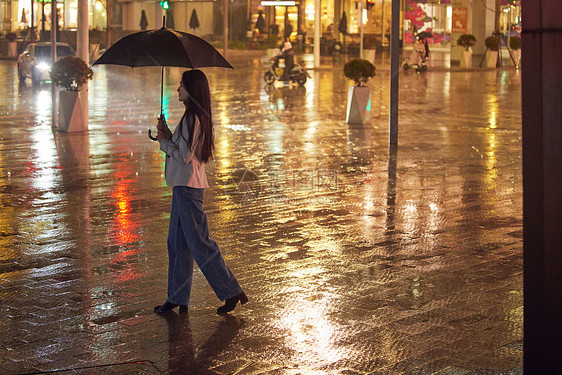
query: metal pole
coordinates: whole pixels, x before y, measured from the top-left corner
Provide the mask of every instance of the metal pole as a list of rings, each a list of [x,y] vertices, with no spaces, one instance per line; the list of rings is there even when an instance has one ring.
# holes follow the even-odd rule
[[[35,36],[34,17],[35,17],[34,10],[34,0],[31,0],[31,34],[30,39],[32,44],[35,40]]]
[[[362,0],[358,2],[359,4],[359,18],[360,38],[360,45],[359,58],[362,59],[363,57],[363,41],[364,37],[363,18],[363,0]]]
[[[391,73],[390,96],[389,140],[389,145],[397,145],[398,131],[398,116],[399,94],[399,46],[400,18],[400,0],[392,0],[391,32],[391,43],[390,47],[391,57]]]
[[[223,55],[226,59],[227,58],[228,48],[228,26],[229,28],[228,21],[228,1],[230,0],[224,0],[224,22],[223,20],[224,26],[224,48]]]
[[[57,24],[58,20],[56,9],[57,0],[52,0],[51,3],[51,66],[53,66],[57,60],[56,41]],[[58,127],[57,114],[57,106],[56,85],[52,80],[51,85],[52,109],[52,127],[54,128]]]
[[[161,66],[161,96],[160,105],[161,103],[160,110],[160,115],[164,114],[163,113],[163,90],[164,72],[164,66]]]
[[[45,5],[45,0],[43,0],[42,2],[41,0],[42,8],[42,14],[41,23],[42,27],[41,32],[43,34],[45,31],[45,23],[46,21],[44,9]],[[42,34],[40,37],[40,40],[43,36]]]
[[[315,0],[315,9],[314,32],[314,45],[313,47],[314,63],[315,68],[320,66],[320,40],[321,18],[321,0]]]
[[[381,46],[383,42],[385,37],[386,32],[385,25],[385,0],[382,0],[382,5],[381,24]]]
[[[78,0],[78,17],[77,40],[77,55],[89,65],[89,37],[88,33],[89,27],[88,10],[88,0]],[[87,131],[88,127],[88,113],[89,109],[88,94],[88,82],[82,86],[81,102],[84,116],[83,119],[82,129],[79,130]]]
[[[78,0],[78,17],[77,40],[77,55],[82,59],[89,65],[88,36],[89,25],[88,14],[88,0]]]
[[[111,45],[111,4],[110,0],[106,0],[106,49],[108,49]]]

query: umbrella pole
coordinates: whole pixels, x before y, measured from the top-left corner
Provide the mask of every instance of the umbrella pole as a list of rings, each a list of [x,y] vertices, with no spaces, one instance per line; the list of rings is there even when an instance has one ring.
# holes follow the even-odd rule
[[[163,115],[163,88],[164,70],[164,66],[161,66],[161,98],[160,117],[164,116]],[[157,141],[157,138],[153,137],[151,133],[151,131],[149,128],[148,132],[148,136],[151,140],[156,141]]]
[[[160,115],[164,114],[163,113],[163,89],[164,71],[164,67],[162,64],[161,69],[161,106]],[[166,12],[164,9],[163,21],[162,28],[165,28],[166,26]]]
[[[164,114],[163,113],[163,89],[164,71],[164,66],[162,66],[161,69],[161,102],[160,115]]]

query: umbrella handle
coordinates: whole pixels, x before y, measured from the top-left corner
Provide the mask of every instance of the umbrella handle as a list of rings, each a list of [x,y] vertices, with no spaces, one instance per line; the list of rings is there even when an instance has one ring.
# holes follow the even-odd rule
[[[148,137],[153,141],[157,141],[157,138],[153,137],[151,133],[151,131],[149,128],[148,133]]]

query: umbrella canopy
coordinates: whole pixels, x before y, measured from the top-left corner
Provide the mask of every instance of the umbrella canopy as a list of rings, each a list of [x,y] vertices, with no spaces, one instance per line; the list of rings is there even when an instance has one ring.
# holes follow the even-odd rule
[[[171,66],[192,68],[209,67],[216,67],[233,68],[226,60],[214,47],[204,40],[194,35],[167,28],[161,28],[152,30],[138,32],[124,37],[111,46],[93,65],[106,64],[123,65],[132,67],[153,66]]]
[[[194,35],[163,27],[159,29],[138,32],[124,37],[111,46],[93,65],[105,64],[122,65],[131,67],[162,66],[161,91],[161,107],[160,111],[162,115],[164,66],[169,66],[193,68],[208,67],[216,67],[233,68],[226,60],[214,47],[204,40]],[[149,138],[156,140],[149,133]],[[166,24],[165,18],[163,24]]]
[[[417,36],[418,38],[423,39],[428,38],[432,38],[433,36],[434,35],[430,32],[428,31],[424,31],[417,34]]]
[[[196,29],[200,27],[200,24],[198,18],[197,13],[195,9],[193,9],[189,24],[189,27],[193,29]]]

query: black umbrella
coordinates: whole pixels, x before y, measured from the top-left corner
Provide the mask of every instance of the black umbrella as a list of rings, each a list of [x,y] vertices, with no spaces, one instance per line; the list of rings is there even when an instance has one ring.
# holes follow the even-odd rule
[[[131,67],[156,66],[162,66],[161,91],[161,115],[163,111],[163,88],[164,66],[169,66],[193,68],[208,67],[216,67],[233,68],[226,60],[214,47],[204,40],[194,35],[163,27],[159,29],[138,32],[124,37],[111,46],[93,65],[106,64],[122,65]]]
[[[418,38],[423,39],[428,38],[432,38],[433,36],[432,32],[426,31],[424,31],[417,34],[417,36]]]
[[[189,27],[193,29],[196,29],[200,27],[200,25],[197,14],[195,9],[193,9],[189,24]]]

